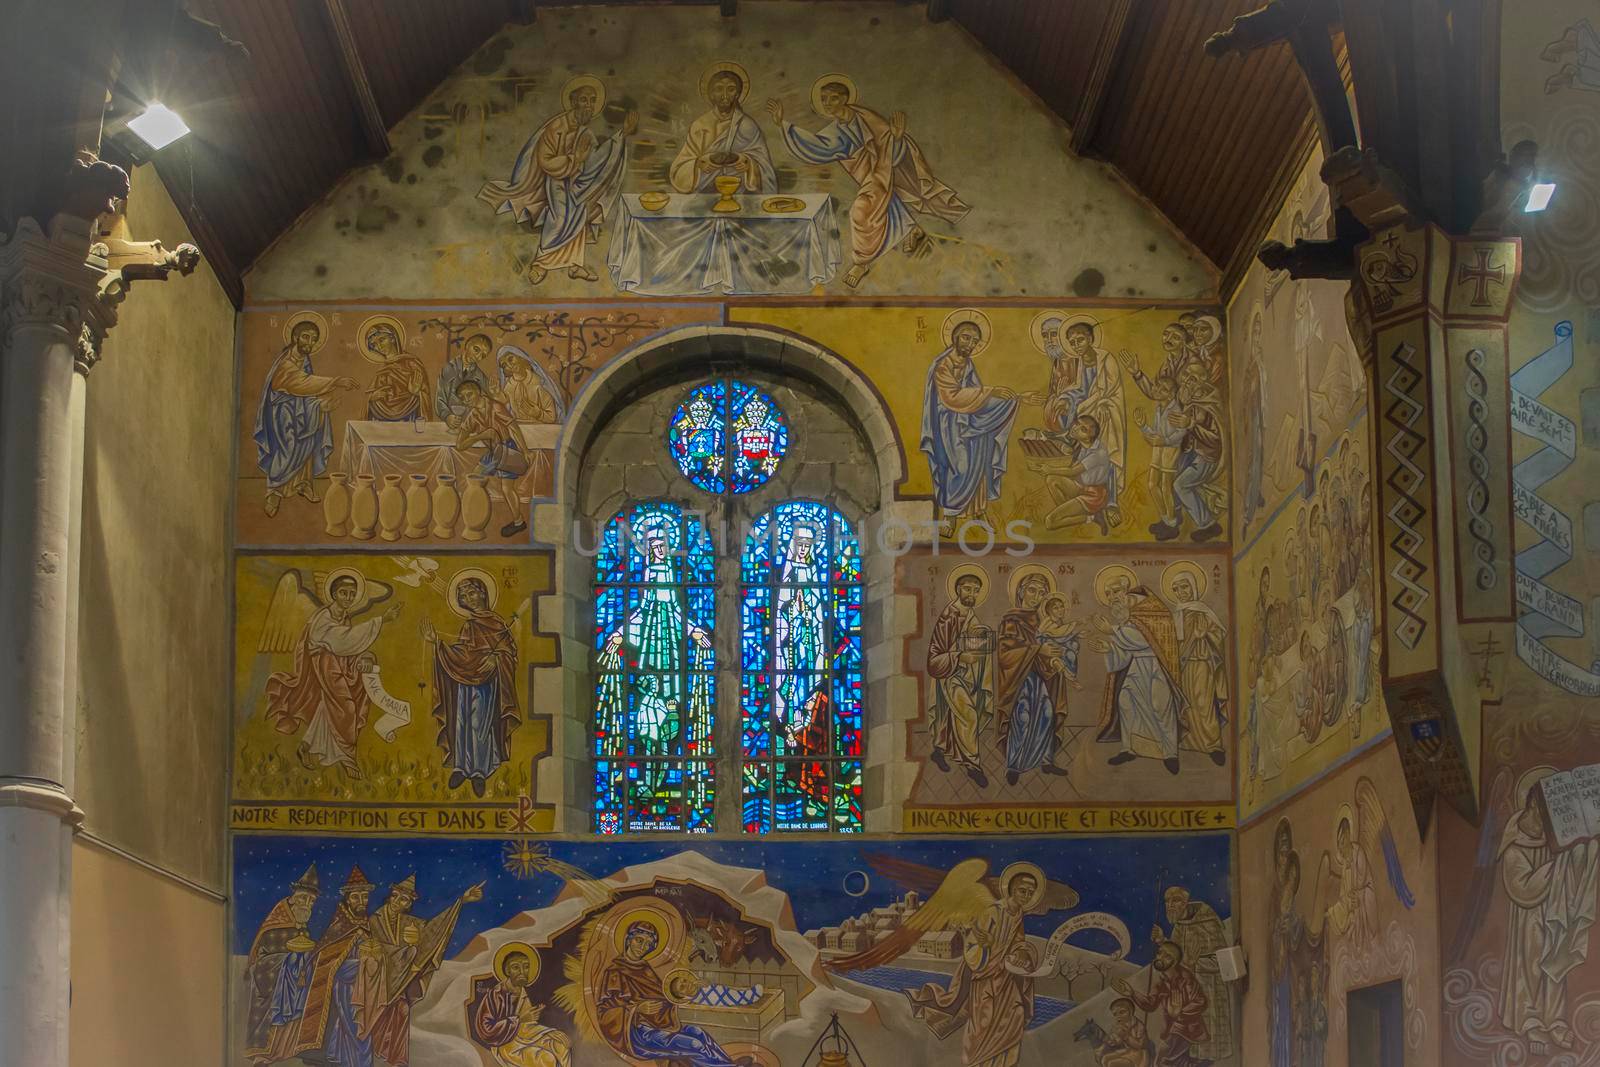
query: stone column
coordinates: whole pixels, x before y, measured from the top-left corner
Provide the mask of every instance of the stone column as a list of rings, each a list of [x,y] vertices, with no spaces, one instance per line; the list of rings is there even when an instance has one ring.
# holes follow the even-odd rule
[[[126,174],[85,155],[63,181],[69,208],[54,216],[45,230],[26,217],[0,246],[0,654],[2,663],[0,704],[0,1067],[67,1067],[72,835],[84,816],[73,800],[77,678],[78,550],[81,513],[86,379],[131,281],[193,271],[199,254],[187,244],[170,253],[157,242],[136,243],[95,234],[95,222],[127,196]]]
[[[93,364],[111,316],[98,299],[106,261],[90,252],[90,226],[83,220],[61,215],[46,235],[28,219],[0,250],[0,298],[4,315],[0,384],[0,637],[7,688],[0,704],[0,913],[0,1067],[53,1067],[67,1063],[71,837],[82,816],[71,795],[76,688],[77,562],[74,552],[81,497],[85,373]]]

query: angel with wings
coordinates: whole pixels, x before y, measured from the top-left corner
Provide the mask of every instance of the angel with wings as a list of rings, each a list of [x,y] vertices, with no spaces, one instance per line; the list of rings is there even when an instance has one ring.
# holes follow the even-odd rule
[[[879,875],[931,896],[889,936],[863,951],[826,962],[824,967],[835,972],[859,971],[889,964],[915,947],[925,935],[949,930],[959,935],[962,960],[947,988],[932,984],[906,992],[913,1011],[941,1041],[963,1028],[963,1064],[967,1067],[1013,1067],[1018,1063],[1022,1038],[1033,1015],[1033,980],[1041,962],[1023,927],[1027,916],[1074,908],[1080,897],[1070,886],[1049,880],[1036,865],[1026,862],[1011,863],[997,877],[989,873],[989,861],[976,857],[957,864],[947,873],[909,862],[869,855],[865,858]]]
[[[397,602],[359,622],[357,618],[393,597],[393,586],[368,579],[356,567],[342,567],[326,572],[316,572],[312,589],[306,588],[301,572],[290,568],[279,578],[257,646],[260,653],[293,655],[291,670],[272,673],[267,682],[265,716],[279,733],[294,734],[303,731],[295,754],[302,765],[313,772],[332,765],[351,778],[362,778],[356,758],[356,745],[371,705],[362,678],[376,666],[371,650],[385,624],[398,618],[402,606]]]
[[[1373,874],[1376,856],[1381,855],[1389,884],[1399,902],[1408,910],[1415,905],[1415,898],[1406,881],[1397,846],[1374,782],[1364,775],[1356,783],[1354,809],[1349,804],[1341,805],[1336,824],[1334,852],[1323,851],[1318,880],[1319,894],[1334,880],[1338,881],[1337,897],[1318,913],[1323,914],[1337,936],[1347,936],[1358,951],[1377,939],[1379,928],[1377,912],[1378,897]]]

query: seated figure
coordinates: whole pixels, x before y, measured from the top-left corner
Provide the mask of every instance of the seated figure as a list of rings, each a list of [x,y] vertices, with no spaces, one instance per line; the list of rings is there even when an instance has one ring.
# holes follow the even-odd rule
[[[676,1007],[666,995],[661,977],[649,961],[660,944],[661,932],[649,921],[632,922],[624,932],[621,953],[605,967],[600,980],[596,1006],[599,1026],[608,1043],[619,1053],[632,1059],[660,1062],[675,1067],[750,1067],[755,1061],[748,1057],[733,1059],[711,1035],[697,1025],[679,1025]]]

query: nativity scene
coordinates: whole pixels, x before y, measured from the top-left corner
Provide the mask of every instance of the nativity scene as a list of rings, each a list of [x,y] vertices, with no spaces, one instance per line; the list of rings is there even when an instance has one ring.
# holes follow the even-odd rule
[[[8,169],[0,188],[0,624],[12,655],[0,720],[0,1067],[186,1064],[283,1067],[1575,1067],[1600,1063],[1600,758],[1597,588],[1600,293],[1600,38],[1581,0],[1339,0],[1225,5],[706,0],[676,2],[20,0],[2,14]]]

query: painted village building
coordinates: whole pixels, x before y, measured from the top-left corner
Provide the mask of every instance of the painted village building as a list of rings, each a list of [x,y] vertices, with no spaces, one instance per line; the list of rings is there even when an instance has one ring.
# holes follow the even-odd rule
[[[0,6],[6,145],[0,155],[0,647],[0,1066],[577,1067],[596,1065],[1268,1067],[1592,1064],[1600,1060],[1600,452],[1600,14],[1581,0],[1184,0],[737,0],[559,5],[538,0],[13,0]]]

